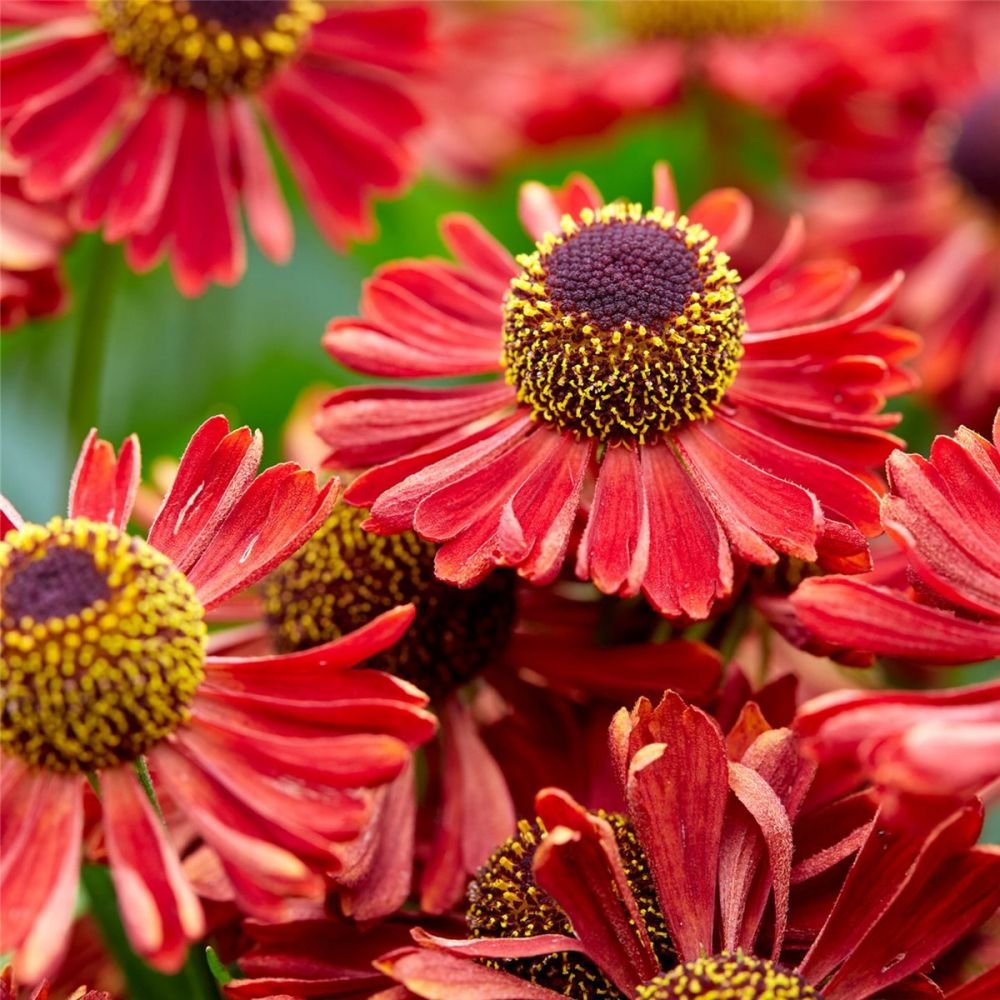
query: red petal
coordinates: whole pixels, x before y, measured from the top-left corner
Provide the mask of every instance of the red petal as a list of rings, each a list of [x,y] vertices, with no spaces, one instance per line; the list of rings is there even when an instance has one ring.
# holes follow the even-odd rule
[[[242,179],[241,192],[251,233],[265,255],[277,263],[286,263],[291,256],[293,245],[292,223],[288,209],[276,180],[269,156],[249,102],[243,99],[236,99],[226,103],[231,133],[237,150]]]
[[[384,789],[378,813],[373,819],[374,842],[364,860],[360,876],[346,871],[337,883],[344,886],[339,893],[342,911],[354,920],[365,921],[389,916],[400,910],[410,896],[413,867],[414,839],[417,803],[417,792],[412,761],[395,780]]]
[[[441,221],[442,238],[457,260],[504,291],[512,278],[518,273],[518,267],[510,253],[471,216],[456,213],[444,216]]]
[[[625,446],[608,447],[601,464],[594,497],[587,523],[577,554],[576,573],[580,579],[591,579],[603,593],[633,596],[639,592],[648,567],[650,546],[649,517],[638,450]]]
[[[691,476],[699,484],[736,550],[749,561],[766,565],[777,560],[776,550],[810,561],[816,560],[815,541],[822,522],[822,514],[815,498],[802,488],[763,471],[718,443],[702,428],[692,425],[673,439],[687,462]]]
[[[656,610],[665,615],[698,621],[708,617],[716,601],[730,594],[733,583],[733,566],[730,548],[714,514],[668,445],[660,444],[641,448],[642,475],[648,510],[650,543],[649,562],[643,582],[643,591]]]
[[[954,831],[940,832],[921,854],[907,883],[881,918],[824,988],[824,996],[836,1000],[879,994],[888,986],[921,969],[995,912],[1000,902],[1000,849],[992,845],[971,847],[978,829],[963,843],[958,831],[962,820],[955,820]]]
[[[518,201],[518,215],[522,225],[534,241],[540,241],[547,232],[559,235],[561,218],[563,213],[552,190],[541,182],[529,181],[521,185]]]
[[[177,972],[184,963],[188,943],[203,935],[205,927],[201,907],[195,894],[184,878],[178,857],[167,839],[162,823],[154,814],[134,775],[124,767],[102,771],[100,778],[104,816],[103,823],[109,862],[124,926],[133,949],[156,967],[167,972]]]
[[[539,585],[551,583],[561,570],[572,530],[576,522],[584,480],[594,451],[594,443],[589,439],[574,441],[570,436],[551,433],[543,439],[550,453],[505,504],[501,514],[496,549],[503,564],[517,566],[521,576]]]
[[[178,466],[173,482],[149,530],[149,543],[171,558],[185,572],[204,550],[219,525],[232,508],[253,477],[261,457],[262,443],[259,433],[253,435],[246,426],[230,433],[228,421],[221,415],[206,420],[192,437]]]
[[[132,434],[123,443],[117,459],[112,444],[96,437],[96,430],[91,430],[83,446],[71,480],[68,510],[70,518],[83,517],[98,522],[106,522],[124,530],[130,516],[139,481],[141,463],[138,438]]]
[[[653,167],[653,206],[663,208],[664,212],[678,211],[678,198],[672,172],[668,163],[664,161],[658,161]]]
[[[900,593],[845,577],[829,577],[804,581],[790,599],[797,614],[804,624],[820,638],[837,646],[940,664],[965,663],[1000,655],[1000,624],[980,623],[960,618],[947,611],[915,603]]]
[[[509,790],[501,769],[480,737],[477,726],[468,710],[455,696],[446,701],[442,715],[442,807],[421,883],[421,907],[425,912],[444,913],[456,904],[464,893],[469,876],[485,863],[496,847],[513,834],[517,819]]]
[[[405,985],[414,995],[432,1000],[558,1000],[563,996],[502,971],[491,969],[473,960],[461,958],[438,951],[415,948],[390,953],[376,962],[376,968]]]
[[[391,388],[368,387],[340,390],[329,397],[316,417],[316,432],[333,450],[325,464],[343,468],[358,468],[404,457],[404,468],[411,460],[408,452],[427,447],[428,455],[421,460],[419,453],[412,458],[413,471],[432,465],[437,459],[461,450],[461,440],[469,425],[489,415],[498,413],[515,401],[513,390],[503,382],[490,381],[479,385],[445,389]],[[350,502],[368,506],[387,486],[382,486],[377,492],[367,487],[372,481],[381,479],[378,469],[354,482],[349,491]],[[443,455],[434,454],[434,445],[448,434],[454,434],[456,439]],[[500,428],[480,426],[471,431],[469,444],[482,439]],[[406,475],[398,475],[388,485],[398,484]]]
[[[774,892],[775,925],[772,957],[777,958],[782,946],[787,915],[792,861],[792,831],[790,819],[780,799],[765,779],[751,768],[735,762],[729,762],[729,785],[746,813],[731,812],[721,840],[719,862],[719,891],[724,949],[742,948],[752,952],[760,914],[746,924],[746,911],[752,885],[759,871],[763,853],[762,846],[766,846],[769,863],[764,893],[769,882]],[[752,826],[744,817],[748,814]]]
[[[881,813],[877,816],[846,878],[829,917],[799,967],[799,971],[812,982],[822,981],[872,939],[877,924],[890,910],[927,857],[933,862],[939,862],[938,852],[942,846],[952,851],[961,851],[975,842],[982,822],[981,807],[967,809],[946,817],[942,806],[927,806],[920,826],[897,828],[886,823]],[[926,908],[917,907],[921,917]]]
[[[857,286],[859,270],[841,259],[826,260],[799,265],[796,269],[746,301],[746,316],[749,327],[756,330],[775,329],[817,320],[830,314],[840,307]]]
[[[74,201],[71,210],[76,223],[83,229],[94,229],[103,222],[105,240],[115,241],[143,232],[158,220],[170,186],[184,119],[184,102],[168,94],[161,94],[151,98],[141,115],[110,154],[90,177]]]
[[[659,711],[664,743],[652,743],[639,750],[631,761],[628,778],[629,811],[653,873],[659,899],[679,955],[685,961],[715,952],[714,925],[720,842],[728,793],[728,767],[724,743],[715,723],[700,710],[687,706],[675,695],[667,693]]]
[[[266,469],[249,487],[214,533],[208,545],[187,575],[206,609],[221,602],[239,590],[254,583],[300,547],[326,519],[340,492],[339,480],[329,480],[321,488],[317,483],[315,473],[301,469],[292,462]]]
[[[119,120],[125,100],[134,94],[134,77],[116,63],[111,63],[104,72],[61,93],[43,106],[28,105],[10,125],[6,140],[12,153],[28,163],[21,182],[25,192],[32,200],[45,201],[56,199],[72,191],[98,163],[109,136]]]
[[[752,203],[746,194],[735,188],[725,188],[711,191],[698,200],[686,213],[692,222],[702,225],[710,234],[717,237],[719,248],[724,251],[728,251],[742,242],[749,230],[753,215]]]
[[[24,521],[20,514],[14,506],[7,498],[0,494],[0,540],[4,537],[8,531],[19,530],[23,525]]]
[[[613,832],[607,821],[588,813],[563,792],[551,789],[540,792],[536,800],[536,809],[548,832],[535,852],[533,867],[537,884],[556,899],[568,916],[588,955],[625,995],[633,992],[637,986],[656,975],[659,967],[637,905],[625,875]]]
[[[68,942],[78,884],[83,824],[83,798],[80,778],[42,770],[31,770],[5,757],[2,766],[3,794],[0,800],[0,817],[4,847],[0,870],[0,895],[3,899],[3,920],[0,929],[0,948],[5,954],[14,951],[19,981],[33,985],[47,975],[54,974]]]
[[[785,231],[779,244],[769,258],[760,268],[741,283],[740,293],[744,300],[751,300],[757,291],[767,289],[772,281],[784,274],[799,255],[804,244],[805,228],[802,216],[796,214],[790,217]]]

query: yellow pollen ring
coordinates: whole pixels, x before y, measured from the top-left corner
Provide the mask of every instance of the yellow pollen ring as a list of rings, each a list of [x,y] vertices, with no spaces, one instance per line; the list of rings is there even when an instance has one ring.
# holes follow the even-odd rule
[[[232,8],[240,14],[236,23],[226,25],[222,18],[209,15],[218,4],[202,4],[194,0],[91,0],[96,16],[109,37],[114,50],[158,89],[186,89],[216,96],[255,91],[282,65],[299,51],[312,25],[324,19],[324,8],[315,0],[284,0],[280,3],[245,0],[245,7]],[[250,12],[260,10],[262,16],[255,20]]]
[[[822,1000],[822,994],[796,973],[770,960],[739,952],[727,953],[686,962],[638,987],[634,1000]]]
[[[502,359],[506,381],[517,389],[518,400],[531,408],[534,417],[580,436],[644,443],[686,422],[709,419],[736,376],[743,352],[744,312],[738,289],[741,278],[713,236],[700,225],[658,207],[644,213],[638,204],[613,203],[595,211],[585,208],[578,219],[563,217],[561,235],[547,233],[533,252],[516,258],[523,269],[512,281],[505,302]],[[590,229],[613,226],[656,227],[688,252],[701,290],[687,294],[683,308],[655,327],[637,317],[608,329],[584,312],[560,309],[550,290],[552,255]]]
[[[189,718],[191,701],[204,676],[205,634],[204,611],[189,581],[168,558],[141,539],[125,534],[109,524],[56,517],[46,525],[26,524],[0,541],[0,582],[2,633],[0,640],[0,712],[2,749],[32,764],[61,772],[91,771],[135,760]]]

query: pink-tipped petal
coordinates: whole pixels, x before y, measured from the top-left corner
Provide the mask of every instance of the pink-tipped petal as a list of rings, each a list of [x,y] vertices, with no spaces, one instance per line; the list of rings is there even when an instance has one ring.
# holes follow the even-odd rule
[[[135,776],[126,767],[104,770],[100,777],[105,837],[112,877],[124,926],[132,946],[144,959],[163,971],[176,972],[184,963],[189,943],[204,934],[204,919],[198,899],[183,875],[178,857],[168,841],[164,827],[153,811]]]

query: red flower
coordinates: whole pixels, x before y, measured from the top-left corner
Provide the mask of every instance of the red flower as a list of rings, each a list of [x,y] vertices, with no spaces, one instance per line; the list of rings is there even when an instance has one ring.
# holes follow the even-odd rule
[[[48,316],[59,312],[65,306],[66,296],[59,262],[63,248],[69,242],[72,233],[62,205],[35,205],[24,197],[19,176],[5,171],[0,178],[0,213],[3,219],[3,230],[0,236],[0,329],[6,331],[31,318]]]
[[[1000,681],[946,691],[912,692],[832,692],[804,704],[796,715],[795,728],[807,747],[819,760],[855,770],[880,788],[889,805],[901,811],[910,797],[945,796],[969,798],[1000,777]],[[918,800],[913,808],[925,808]]]
[[[334,481],[319,489],[314,475],[288,462],[254,476],[263,449],[260,437],[217,416],[203,424],[192,439],[146,540],[125,533],[139,477],[138,441],[129,437],[118,454],[92,432],[84,445],[70,488],[69,516],[41,525],[26,523],[4,501],[0,560],[3,613],[2,661],[2,828],[4,861],[0,881],[5,913],[0,951],[14,950],[18,976],[33,983],[56,967],[71,925],[80,859],[87,773],[99,784],[106,849],[125,927],[134,949],[160,969],[176,970],[203,926],[202,910],[131,765],[148,758],[157,784],[219,856],[241,907],[265,919],[280,919],[297,898],[322,898],[325,872],[336,873],[369,819],[373,795],[365,787],[392,781],[408,763],[411,748],[434,733],[434,719],[421,708],[427,699],[410,685],[374,671],[346,669],[395,643],[412,620],[412,608],[397,608],[350,636],[302,654],[255,658],[207,656],[204,612],[259,578],[299,546],[325,519],[338,492]]]
[[[426,51],[426,11],[416,4],[328,8],[312,0],[258,0],[253,4],[213,0],[111,0],[94,6],[84,0],[59,4],[59,18],[46,5],[14,3],[5,4],[5,18],[44,26],[17,39],[5,54],[0,112],[6,145],[25,163],[24,192],[37,201],[69,195],[73,219],[83,229],[103,228],[106,240],[125,240],[129,265],[142,271],[169,255],[178,287],[187,295],[199,294],[209,282],[235,283],[244,272],[245,254],[238,208],[242,203],[250,231],[266,256],[282,263],[292,251],[291,220],[273,172],[260,121],[264,120],[285,154],[324,235],[336,245],[373,235],[372,194],[398,192],[410,179],[414,165],[405,143],[422,118],[408,94],[406,76],[418,66]]]
[[[993,427],[994,445],[966,428],[960,428],[953,438],[938,436],[933,443],[929,462],[918,455],[893,454],[887,464],[891,492],[882,502],[884,528],[906,552],[911,588],[904,591],[837,576],[806,580],[791,597],[791,603],[802,622],[824,642],[886,656],[939,664],[962,663],[1000,655],[1000,562],[996,541],[1000,533],[1000,411]]]
[[[922,974],[929,964],[985,921],[1000,903],[1000,849],[975,844],[982,825],[982,806],[976,801],[956,811],[930,811],[916,830],[891,830],[856,797],[821,804],[825,788],[787,730],[765,730],[745,744],[728,746],[711,718],[670,693],[656,710],[641,702],[631,714],[623,710],[611,727],[611,754],[627,793],[628,817],[590,814],[559,789],[544,790],[536,800],[541,827],[522,826],[520,839],[501,848],[473,891],[470,922],[478,937],[455,941],[415,931],[416,946],[386,955],[377,965],[417,995],[437,1000],[500,997],[546,1000],[565,995],[564,983],[585,982],[592,995],[629,1000],[689,1000],[717,989],[722,996],[753,975],[759,994],[782,999],[823,996],[826,1000],[864,1000],[910,978],[934,991]]]
[[[918,362],[924,390],[957,422],[986,426],[1000,399],[1000,248],[993,219],[1000,203],[1000,97],[995,68],[1000,57],[997,28],[1000,6],[990,2],[970,4],[835,4],[790,46],[751,42],[720,48],[712,67],[715,78],[739,99],[761,105],[781,119],[797,138],[810,230],[817,247],[834,247],[874,277],[904,268],[908,276],[896,304],[899,321],[920,331],[927,345]],[[765,62],[776,71],[761,75],[758,67]]]
[[[459,262],[402,262],[382,268],[364,289],[361,318],[333,320],[324,343],[336,360],[369,374],[410,379],[490,374],[491,380],[450,388],[348,388],[332,395],[317,418],[318,433],[334,448],[328,463],[344,467],[376,466],[349,486],[348,500],[372,508],[367,526],[384,534],[411,528],[441,544],[435,570],[445,580],[469,587],[497,565],[511,565],[533,583],[550,582],[561,568],[579,508],[589,506],[589,519],[577,552],[577,573],[607,593],[644,594],[662,614],[701,620],[733,589],[734,563],[775,563],[780,552],[838,567],[867,552],[863,535],[878,532],[878,499],[867,470],[900,443],[884,430],[898,418],[880,413],[885,397],[912,384],[897,365],[915,349],[913,334],[871,322],[890,303],[899,279],[892,280],[850,310],[842,307],[858,282],[855,270],[835,260],[794,266],[803,231],[796,220],[769,261],[746,281],[733,270],[724,251],[739,242],[749,223],[749,203],[737,190],[715,190],[679,217],[668,169],[657,167],[653,211],[603,201],[589,180],[575,177],[561,192],[530,183],[522,191],[520,215],[537,242],[535,252],[515,260],[469,217],[448,217],[442,233]]]

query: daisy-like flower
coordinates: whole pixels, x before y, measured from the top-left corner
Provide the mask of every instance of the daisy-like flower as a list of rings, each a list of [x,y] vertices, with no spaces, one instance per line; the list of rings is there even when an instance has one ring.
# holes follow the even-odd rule
[[[407,683],[371,670],[347,670],[399,640],[412,618],[412,608],[397,608],[350,636],[302,654],[256,658],[212,656],[205,612],[260,577],[291,553],[326,519],[338,492],[335,480],[319,488],[314,475],[289,462],[254,476],[263,450],[260,436],[216,416],[196,431],[146,539],[125,533],[139,477],[139,442],[127,438],[118,454],[92,432],[85,443],[71,484],[68,517],[27,524],[3,501],[4,539],[0,544],[2,729],[0,764],[3,864],[0,875],[4,914],[0,952],[14,952],[18,977],[33,983],[56,967],[70,930],[77,887],[87,779],[99,790],[106,852],[126,931],[135,950],[158,968],[175,971],[183,962],[188,942],[202,934],[203,912],[136,774],[148,760],[156,784],[220,857],[239,906],[264,919],[281,919],[293,898],[323,898],[325,873],[336,873],[371,814],[371,787],[391,781],[407,766],[412,748],[434,734],[435,719],[422,709],[427,698]]]
[[[3,220],[3,227],[0,233],[0,329],[7,332],[29,319],[57,314],[65,306],[66,292],[60,266],[61,253],[72,236],[72,230],[67,220],[64,205],[36,205],[24,197],[20,179],[16,173],[4,169],[0,177],[0,214]]]
[[[821,640],[832,645],[915,661],[942,664],[966,663],[1000,655],[1000,560],[996,540],[1000,535],[1000,411],[993,424],[993,443],[964,427],[951,437],[938,436],[932,444],[929,461],[917,455],[893,454],[887,463],[890,491],[882,502],[882,519],[887,532],[905,552],[910,587],[896,589],[849,578],[835,576],[806,580],[789,599],[800,620]]]
[[[166,254],[181,292],[198,295],[209,282],[234,283],[244,273],[245,251],[238,209],[242,206],[252,235],[266,256],[283,263],[291,254],[293,237],[289,214],[275,177],[262,126],[264,122],[286,158],[322,233],[336,245],[373,235],[372,196],[399,192],[411,178],[415,164],[406,144],[422,117],[408,93],[408,76],[421,64],[427,48],[427,11],[415,4],[327,6],[314,0],[113,0],[28,4],[5,3],[4,19],[38,28],[16,38],[4,51],[0,117],[5,145],[25,164],[24,192],[36,201],[68,196],[73,220],[83,229],[102,228],[107,241],[125,241],[130,266],[145,271]]]
[[[878,786],[884,799],[901,811],[911,797],[916,797],[916,808],[921,808],[920,799],[930,796],[972,797],[1000,778],[1000,681],[945,691],[832,692],[809,701],[798,710],[794,726],[807,747],[819,760],[857,771]]]
[[[463,897],[469,879],[494,848],[514,830],[516,816],[503,755],[495,756],[482,738],[489,722],[539,698],[538,688],[517,675],[522,669],[540,683],[595,699],[616,683],[631,694],[660,688],[667,682],[686,686],[687,694],[705,696],[712,691],[719,673],[718,655],[699,643],[680,641],[658,645],[639,643],[610,652],[594,645],[596,609],[556,597],[518,617],[515,575],[509,571],[497,571],[473,587],[460,591],[435,578],[435,546],[410,530],[384,537],[363,530],[366,512],[341,505],[303,547],[262,582],[263,613],[273,645],[281,652],[304,650],[354,631],[397,604],[410,603],[417,609],[414,623],[402,640],[368,663],[427,691],[441,721],[440,741],[429,748],[425,794],[418,796],[413,771],[404,772],[391,791],[377,832],[380,848],[365,850],[350,874],[341,878],[343,910],[363,920],[398,910],[410,894],[415,855],[420,857],[418,888],[423,912],[445,913]],[[537,757],[531,796],[554,770],[563,748],[548,746]],[[614,679],[603,678],[611,654],[619,666]],[[572,616],[572,628],[559,628],[558,615]],[[605,709],[599,728],[604,729],[614,708]]]
[[[409,379],[487,375],[491,378],[463,386],[350,388],[333,394],[317,416],[317,431],[334,448],[328,463],[344,468],[375,466],[352,483],[345,496],[372,511],[366,526],[384,534],[410,529],[441,544],[435,560],[439,577],[464,587],[483,579],[495,565],[510,565],[535,583],[551,582],[560,571],[579,509],[589,507],[587,525],[577,550],[576,572],[606,593],[644,594],[663,615],[702,620],[733,587],[735,563],[772,564],[783,553],[837,567],[867,550],[863,534],[878,533],[878,499],[867,470],[900,443],[884,430],[898,418],[881,412],[885,397],[912,384],[898,364],[916,348],[912,333],[873,323],[891,301],[899,280],[895,278],[849,309],[844,306],[859,278],[854,269],[836,260],[795,265],[803,231],[796,220],[766,265],[744,280],[726,254],[746,233],[751,209],[745,196],[732,189],[713,191],[681,215],[667,166],[656,168],[653,208],[603,200],[588,179],[575,178],[560,192],[532,183],[522,189],[521,218],[536,242],[534,250],[514,259],[468,216],[446,218],[442,234],[459,262],[410,261],[386,265],[365,287],[360,318],[333,320],[324,344],[336,360],[367,374]]]
[[[619,714],[611,728],[611,753],[627,795],[628,815],[591,814],[558,789],[546,789],[537,798],[538,822],[522,824],[518,836],[500,847],[472,890],[468,921],[475,936],[459,941],[414,931],[418,946],[391,952],[376,964],[417,996],[445,1000],[462,998],[688,1000],[706,996],[748,1000],[866,1000],[907,982],[935,991],[924,975],[929,964],[986,921],[1000,902],[1000,848],[976,845],[984,814],[978,801],[955,811],[930,811],[914,830],[892,831],[857,798],[819,804],[830,789],[800,752],[790,730],[764,730],[745,743],[728,744],[712,719],[670,693],[655,710],[646,702]]]

